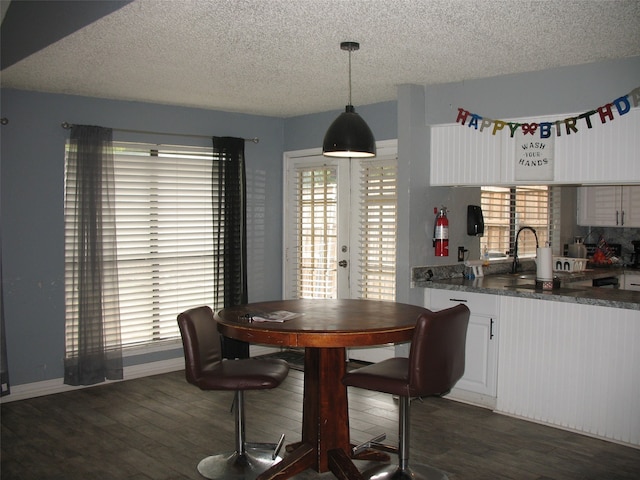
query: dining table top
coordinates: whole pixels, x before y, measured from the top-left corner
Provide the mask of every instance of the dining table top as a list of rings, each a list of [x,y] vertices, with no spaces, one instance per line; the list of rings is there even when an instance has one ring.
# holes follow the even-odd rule
[[[294,347],[316,347],[323,348],[361,346],[367,346],[410,341],[418,316],[428,310],[414,305],[385,301],[353,299],[293,299],[253,303],[225,308],[216,313],[216,319],[219,325],[219,331],[227,337],[248,342]],[[251,319],[276,311],[285,311],[299,314],[294,318],[280,322],[272,321],[256,321]]]

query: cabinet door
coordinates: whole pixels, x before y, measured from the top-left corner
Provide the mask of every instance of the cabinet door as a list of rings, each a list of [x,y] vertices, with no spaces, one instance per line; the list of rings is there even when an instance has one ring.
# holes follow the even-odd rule
[[[456,384],[457,388],[493,397],[496,397],[497,350],[496,346],[497,324],[497,318],[471,314],[467,332],[465,374]]]
[[[640,274],[624,273],[624,290],[640,291]]]
[[[622,226],[630,228],[633,227],[640,227],[640,186],[624,186],[622,189],[622,219],[623,221]]]
[[[586,226],[621,226],[622,216],[621,208],[622,202],[622,187],[618,186],[592,186],[578,188],[578,224]]]
[[[462,303],[466,304],[471,311],[470,320],[467,333],[465,371],[464,375],[457,383],[455,388],[475,393],[483,397],[496,397],[497,389],[498,315],[498,297],[493,295],[434,289],[427,289],[425,293],[425,301],[426,307],[436,311]]]

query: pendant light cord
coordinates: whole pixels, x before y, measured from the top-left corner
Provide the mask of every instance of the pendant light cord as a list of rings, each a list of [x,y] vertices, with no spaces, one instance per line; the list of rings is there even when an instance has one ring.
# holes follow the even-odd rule
[[[349,81],[349,96],[348,101],[349,105],[352,105],[352,87],[351,68],[351,60],[352,50],[350,47],[349,52],[349,73],[348,77]]]
[[[348,67],[349,73],[348,77],[349,85],[349,92],[348,105],[352,107],[352,67],[351,60],[352,60],[351,56],[352,52],[359,49],[359,42],[346,41],[348,42],[341,42],[340,46],[342,50],[348,51],[349,55],[349,62]]]

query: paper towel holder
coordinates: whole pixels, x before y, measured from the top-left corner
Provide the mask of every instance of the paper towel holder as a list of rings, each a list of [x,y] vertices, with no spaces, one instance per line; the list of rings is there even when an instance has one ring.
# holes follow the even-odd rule
[[[483,236],[484,232],[484,223],[482,209],[479,205],[468,205],[467,212],[467,234],[470,236]]]

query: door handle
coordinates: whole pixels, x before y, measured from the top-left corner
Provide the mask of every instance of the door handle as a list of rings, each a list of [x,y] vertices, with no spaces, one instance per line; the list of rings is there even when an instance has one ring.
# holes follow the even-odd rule
[[[338,262],[338,266],[343,267],[341,268],[346,268],[348,264],[346,260],[342,260]]]

